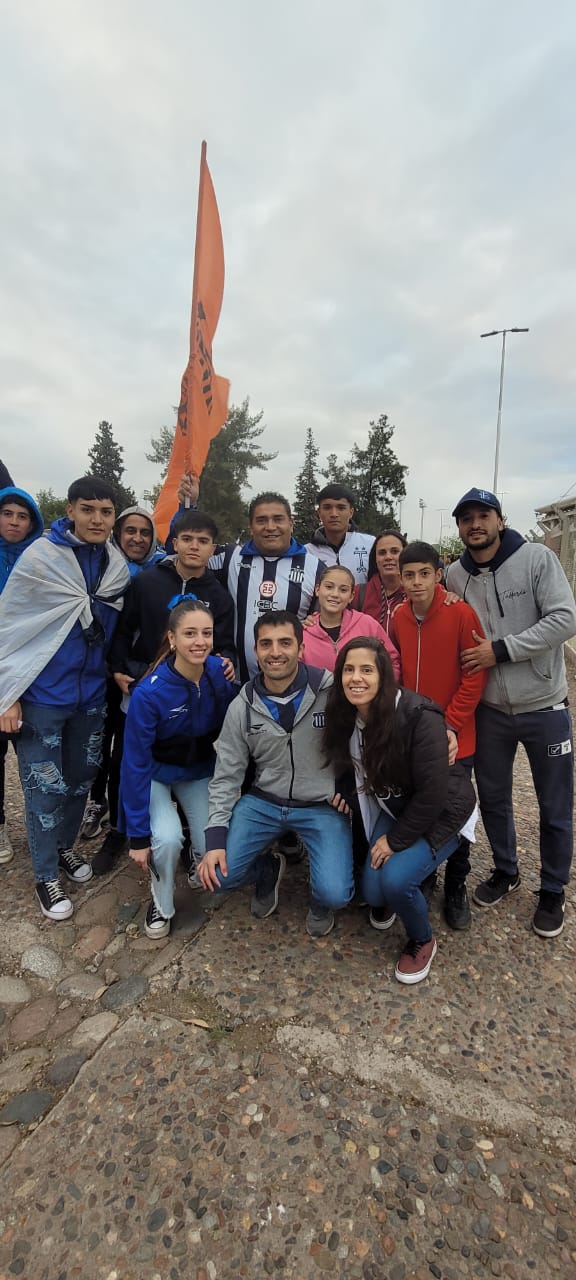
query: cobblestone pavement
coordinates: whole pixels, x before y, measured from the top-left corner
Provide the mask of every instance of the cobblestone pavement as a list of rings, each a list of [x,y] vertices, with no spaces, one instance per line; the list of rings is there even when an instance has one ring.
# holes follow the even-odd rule
[[[524,756],[518,760],[515,801],[521,850],[522,889],[494,912],[475,911],[470,932],[451,934],[442,923],[440,894],[432,904],[439,949],[429,980],[411,990],[396,983],[392,969],[403,935],[398,924],[384,936],[370,929],[363,909],[342,912],[333,935],[316,943],[304,935],[305,873],[298,867],[284,878],[278,915],[260,924],[251,918],[245,893],[218,904],[180,885],[176,925],[170,938],[156,944],[142,934],[147,885],[125,861],[111,877],[72,891],[76,910],[72,920],[58,927],[42,918],[35,904],[13,759],[10,763],[9,822],[17,858],[0,872],[4,890],[0,902],[0,1280],[22,1275],[27,1280],[231,1280],[282,1275],[288,1280],[307,1280],[323,1270],[353,1280],[406,1280],[498,1276],[519,1280],[536,1274],[576,1280],[575,947],[574,894],[568,891],[567,928],[558,940],[544,942],[529,929],[537,880],[536,805]],[[475,851],[472,883],[483,875],[491,860],[482,834]]]

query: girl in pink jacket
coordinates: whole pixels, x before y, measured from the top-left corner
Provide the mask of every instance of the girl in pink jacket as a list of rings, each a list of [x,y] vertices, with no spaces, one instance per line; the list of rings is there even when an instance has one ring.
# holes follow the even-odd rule
[[[341,648],[352,638],[371,636],[379,639],[391,659],[396,681],[400,682],[400,660],[398,652],[381,625],[373,617],[350,608],[355,588],[355,579],[352,571],[342,565],[327,566],[316,587],[316,593],[319,604],[319,612],[313,615],[314,621],[304,627],[304,634],[302,660],[309,665],[334,671],[337,656]]]

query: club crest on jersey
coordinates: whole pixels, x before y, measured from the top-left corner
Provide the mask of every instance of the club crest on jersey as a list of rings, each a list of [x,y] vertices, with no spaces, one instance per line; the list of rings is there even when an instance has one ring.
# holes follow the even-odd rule
[[[302,584],[304,581],[304,568],[297,566],[293,566],[288,576],[288,581],[294,584]]]
[[[324,728],[325,722],[325,712],[314,712],[312,718],[312,723],[314,728]]]

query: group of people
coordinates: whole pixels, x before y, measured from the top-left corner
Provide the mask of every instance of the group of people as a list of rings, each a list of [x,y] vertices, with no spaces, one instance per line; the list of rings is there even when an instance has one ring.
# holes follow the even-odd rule
[[[375,538],[354,528],[354,496],[344,485],[329,484],[318,495],[319,528],[306,546],[295,540],[289,502],[278,493],[262,493],[250,503],[248,541],[220,546],[214,519],[197,508],[198,481],[184,476],[166,550],[158,548],[152,516],[137,506],[117,514],[114,491],[91,475],[72,483],[66,513],[46,534],[36,502],[8,478],[0,492],[0,766],[11,740],[16,748],[38,904],[48,920],[66,920],[74,910],[60,875],[80,886],[110,870],[124,851],[150,875],[151,897],[144,926],[149,938],[163,938],[171,931],[177,863],[188,839],[190,885],[219,893],[252,884],[251,912],[261,920],[276,911],[286,865],[307,855],[311,875],[306,930],[315,939],[326,935],[354,896],[368,904],[370,925],[387,931],[399,917],[407,936],[394,972],[401,983],[414,984],[427,977],[437,949],[428,911],[439,868],[444,862],[444,914],[449,928],[468,929],[472,920],[466,884],[477,811],[472,771],[495,869],[472,893],[477,906],[491,908],[520,885],[512,806],[513,761],[519,742],[526,747],[540,812],[541,887],[532,927],[545,939],[561,933],[572,852],[572,744],[563,645],[576,631],[575,600],[555,554],[506,527],[496,495],[473,487],[453,510],[464,551],[445,578],[436,548],[388,529]],[[13,858],[3,807],[0,811],[0,865]],[[75,847],[80,833],[88,839],[105,836],[92,860]]]

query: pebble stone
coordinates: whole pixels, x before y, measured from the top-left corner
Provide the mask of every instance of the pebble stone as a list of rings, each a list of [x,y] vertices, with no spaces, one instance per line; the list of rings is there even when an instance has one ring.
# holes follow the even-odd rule
[[[0,1109],[0,1125],[10,1125],[15,1123],[30,1124],[41,1116],[52,1105],[53,1095],[46,1090],[34,1089],[20,1094],[11,1099],[5,1106]]]
[[[27,1002],[31,997],[31,991],[28,985],[23,979],[8,976],[0,977],[0,1004],[22,1004]]]
[[[52,948],[41,945],[32,945],[23,952],[21,959],[21,968],[47,980],[54,980],[62,973],[63,963],[61,957]]]
[[[102,989],[103,983],[102,978],[88,972],[80,972],[65,978],[58,986],[58,993],[63,996],[83,1000],[94,1000]]]
[[[48,1083],[56,1087],[62,1087],[69,1084],[76,1076],[80,1068],[86,1060],[86,1055],[81,1051],[64,1055],[51,1064],[46,1073],[46,1079]]]
[[[136,974],[114,984],[101,997],[100,1003],[105,1009],[112,1010],[124,1008],[138,1003],[148,993],[149,981],[142,975]]]
[[[90,1047],[101,1044],[103,1040],[114,1031],[118,1024],[119,1020],[115,1014],[108,1012],[97,1014],[87,1018],[79,1024],[72,1038],[72,1046],[77,1047]]]

